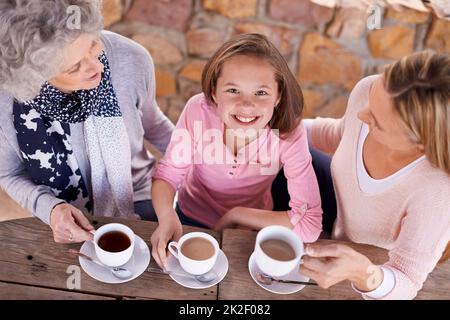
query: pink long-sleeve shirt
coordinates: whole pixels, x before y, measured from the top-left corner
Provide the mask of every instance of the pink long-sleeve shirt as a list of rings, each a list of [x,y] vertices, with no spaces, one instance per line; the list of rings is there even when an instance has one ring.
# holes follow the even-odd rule
[[[422,161],[412,170],[387,189],[368,194],[361,190],[357,176],[357,160],[358,140],[363,124],[357,117],[358,112],[367,106],[370,86],[379,76],[370,76],[360,81],[355,87],[350,95],[345,116],[340,119],[317,118],[312,122],[310,138],[313,146],[325,152],[334,154],[331,165],[331,172],[336,193],[338,212],[333,231],[334,239],[374,245],[389,250],[389,260],[383,265],[395,274],[395,287],[381,299],[411,299],[415,297],[429,274],[435,267],[450,240],[450,176],[443,171],[434,167],[428,160]]]
[[[288,183],[288,189],[291,199],[288,214],[294,230],[304,242],[315,242],[322,231],[322,211],[318,183],[311,162],[305,128],[300,124],[288,138],[283,139],[267,127],[257,139],[241,149],[234,155],[223,142],[224,124],[213,105],[208,104],[203,94],[198,94],[189,100],[179,119],[170,143],[164,156],[157,165],[153,178],[167,181],[178,193],[178,204],[185,215],[209,227],[213,227],[221,217],[231,209],[237,206],[268,210],[273,210],[271,185],[282,166]]]

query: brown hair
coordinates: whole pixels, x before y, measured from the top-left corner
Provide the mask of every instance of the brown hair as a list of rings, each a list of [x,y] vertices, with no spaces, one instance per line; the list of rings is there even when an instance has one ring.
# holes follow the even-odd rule
[[[450,258],[450,241],[448,244],[447,242],[447,246],[446,249],[445,249],[443,254],[439,261],[439,263],[442,263],[446,261]]]
[[[303,108],[303,95],[300,87],[296,79],[290,70],[285,60],[276,48],[265,36],[258,34],[242,34],[234,37],[222,45],[208,61],[202,73],[202,89],[208,102],[215,104],[212,96],[216,88],[217,82],[224,62],[236,55],[248,55],[257,57],[268,61],[275,70],[275,78],[278,85],[278,89],[280,97],[280,101],[269,123],[270,128],[279,130],[280,136],[285,138],[300,124]]]
[[[440,54],[430,50],[426,50],[407,56],[388,66],[384,73],[384,85],[392,98],[394,110],[399,115],[403,125],[413,141],[424,146],[424,152],[429,162],[434,166],[444,171],[450,176],[450,58],[450,54]],[[450,257],[450,244],[448,244],[440,262],[444,261]]]

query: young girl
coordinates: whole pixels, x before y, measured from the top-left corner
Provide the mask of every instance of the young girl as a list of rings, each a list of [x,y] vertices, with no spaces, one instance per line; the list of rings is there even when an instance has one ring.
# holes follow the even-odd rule
[[[178,239],[182,234],[182,223],[221,230],[228,227],[239,226],[254,229],[276,224],[292,228],[304,242],[316,242],[322,228],[322,212],[318,185],[311,161],[305,129],[300,124],[303,102],[302,91],[284,59],[278,51],[263,35],[247,34],[236,37],[224,44],[207,63],[202,74],[202,93],[190,98],[180,117],[165,156],[161,159],[153,177],[152,197],[159,224],[151,238],[153,258],[163,268],[166,258],[166,244],[172,239]],[[282,212],[272,211],[271,185],[282,166],[287,179],[290,198],[290,210]],[[177,211],[173,209],[174,195],[178,189]]]

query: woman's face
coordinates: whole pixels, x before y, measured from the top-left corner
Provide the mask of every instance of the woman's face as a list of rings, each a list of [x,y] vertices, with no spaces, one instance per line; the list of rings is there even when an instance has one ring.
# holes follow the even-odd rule
[[[273,67],[263,59],[255,57],[242,55],[238,55],[231,58],[224,63],[213,94],[213,98],[217,105],[217,110],[227,129],[241,129],[245,130],[250,129],[261,129],[265,127],[272,117],[275,108],[279,101],[278,88]]]
[[[379,77],[372,85],[369,94],[369,101],[367,107],[358,113],[358,118],[369,126],[371,135],[376,141],[392,150],[403,151],[410,151],[415,149],[422,151],[423,147],[419,144],[415,143],[408,135],[404,128],[402,127],[400,118],[394,111],[390,95],[389,94],[384,87],[384,81],[382,77]]]
[[[98,59],[102,49],[102,45],[98,36],[83,34],[72,43],[65,48],[61,71],[57,76],[49,80],[50,84],[62,91],[68,93],[79,90],[83,90],[92,89],[98,86],[101,80],[101,74],[103,71],[104,66]]]

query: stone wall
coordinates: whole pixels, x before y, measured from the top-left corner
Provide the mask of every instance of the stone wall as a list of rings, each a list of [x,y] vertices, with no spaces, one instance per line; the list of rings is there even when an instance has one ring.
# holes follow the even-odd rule
[[[253,32],[265,34],[278,47],[301,84],[306,102],[306,116],[323,116],[340,117],[344,112],[349,92],[360,78],[381,71],[384,65],[407,54],[426,48],[450,52],[450,21],[438,19],[434,14],[405,9],[400,12],[390,7],[384,8],[381,29],[372,31],[367,29],[366,24],[368,13],[364,10],[353,8],[333,8],[323,7],[306,0],[110,0],[106,0],[105,15],[107,28],[137,41],[149,50],[156,64],[157,98],[161,108],[175,123],[188,97],[201,91],[200,80],[202,68],[207,60],[220,45],[234,34]]]
[[[152,55],[156,65],[157,89],[157,99],[162,109],[175,123],[188,97],[201,91],[200,80],[202,69],[206,61],[219,46],[234,34],[254,32],[265,34],[279,48],[302,86],[306,102],[306,116],[324,116],[339,117],[344,113],[349,92],[358,80],[367,75],[381,71],[384,65],[407,54],[429,47],[442,52],[450,52],[450,21],[438,19],[432,11],[426,13],[404,8],[401,12],[391,7],[384,8],[381,29],[370,31],[366,25],[368,12],[357,8],[330,8],[314,4],[307,0],[105,0],[105,21],[107,28],[131,38],[146,47]]]
[[[384,8],[382,29],[369,32],[366,27],[367,13],[357,8],[331,8],[319,6],[307,0],[104,0],[104,15],[106,28],[131,38],[145,46],[151,53],[156,65],[157,89],[157,99],[162,110],[175,122],[189,97],[201,91],[200,83],[201,71],[208,57],[225,41],[235,33],[257,32],[267,35],[285,57],[302,86],[306,102],[305,116],[323,116],[340,117],[344,112],[349,92],[360,78],[380,71],[384,65],[414,51],[430,48],[443,52],[450,52],[450,21],[439,19],[432,13],[426,13],[410,10],[397,11],[390,7]],[[0,221],[29,215],[0,190]]]

